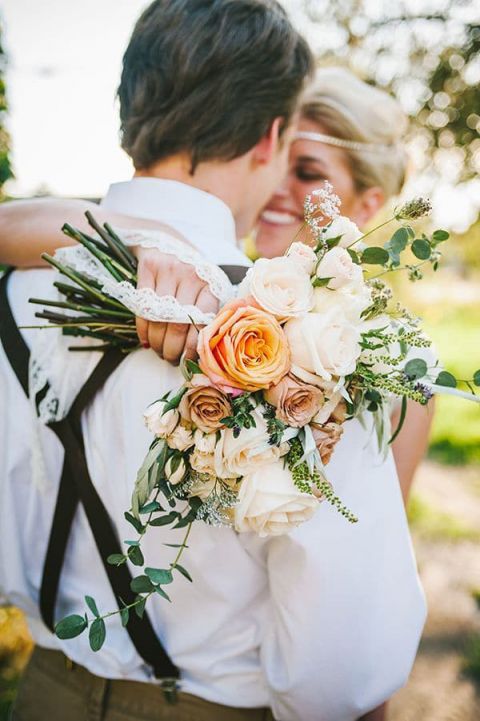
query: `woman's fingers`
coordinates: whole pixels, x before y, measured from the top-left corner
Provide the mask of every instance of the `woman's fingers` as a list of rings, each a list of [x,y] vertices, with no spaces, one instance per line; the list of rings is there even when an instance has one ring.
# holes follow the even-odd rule
[[[191,328],[191,324],[185,324],[169,323],[165,335],[163,347],[163,358],[173,364],[178,364],[186,346],[187,337]],[[178,287],[175,298],[181,306],[195,305],[198,297],[205,285],[195,274],[195,280],[191,277],[185,277]]]
[[[198,294],[195,304],[197,307],[205,313],[217,313],[219,308],[219,301],[211,292],[208,285],[205,284]],[[198,331],[192,324],[189,329],[186,339],[185,346],[185,357],[192,359],[196,359],[197,353]]]

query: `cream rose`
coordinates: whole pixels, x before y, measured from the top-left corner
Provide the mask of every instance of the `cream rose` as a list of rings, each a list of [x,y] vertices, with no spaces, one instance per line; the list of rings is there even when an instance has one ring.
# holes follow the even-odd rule
[[[214,477],[216,476],[215,469],[215,457],[213,452],[204,452],[195,447],[195,448],[189,457],[190,466],[199,473],[210,475]]]
[[[357,286],[353,285],[345,286],[334,292],[325,287],[316,288],[314,292],[314,310],[323,313],[333,309],[343,313],[345,317],[358,325],[362,323],[361,314],[372,304],[370,288],[363,284]]]
[[[214,387],[210,380],[206,375],[200,374],[194,374],[189,382],[189,388],[182,398],[179,407],[180,413],[183,419],[189,423],[193,423],[196,427],[207,433],[214,431],[222,427],[222,419],[230,415],[232,411],[231,405],[229,400],[224,393]]]
[[[290,257],[284,256],[270,259],[263,258],[258,260],[249,271],[239,290],[240,297],[252,296],[260,308],[271,314],[281,322],[290,317],[296,317],[309,311],[313,305],[313,289],[309,279],[310,274],[297,262]]]
[[[173,432],[167,439],[168,446],[173,449],[176,449],[180,451],[184,451],[193,445],[194,441],[193,439],[193,435],[191,430],[181,425],[178,425]]]
[[[284,534],[293,528],[310,519],[318,508],[319,502],[313,495],[299,491],[294,484],[290,471],[285,468],[282,461],[277,461],[256,469],[244,476],[240,486],[237,504],[234,508],[235,514],[235,529],[239,532],[255,532],[261,537]]]
[[[179,412],[175,409],[171,409],[164,413],[166,401],[159,400],[150,405],[143,414],[145,423],[149,431],[159,437],[164,438],[170,435],[174,430],[178,424],[180,419]]]
[[[203,453],[213,453],[217,440],[216,433],[204,433],[198,429],[194,433],[194,442],[196,449]]]
[[[322,405],[324,400],[323,394],[319,388],[300,381],[290,374],[282,379],[279,384],[264,392],[264,397],[267,402],[276,407],[276,417],[288,425],[294,427],[302,427],[311,421]]]
[[[176,485],[184,478],[186,471],[186,465],[183,459],[184,458],[180,458],[176,465],[172,457],[166,462],[164,470],[165,476],[169,481],[172,485]],[[175,464],[176,468],[174,469]]]
[[[286,252],[286,256],[297,263],[310,275],[312,274],[317,263],[317,257],[312,247],[309,246],[301,242],[293,242]]]
[[[292,363],[292,372],[297,376],[301,376],[301,371],[304,370],[325,380],[330,380],[335,376],[346,376],[355,370],[357,360],[361,351],[360,343],[361,337],[360,330],[336,309],[332,308],[328,313],[310,313],[301,318],[289,320],[284,329],[290,347]]]
[[[251,472],[258,467],[275,461],[288,450],[288,446],[277,447],[270,444],[265,420],[259,408],[251,412],[257,426],[249,428],[243,428],[239,436],[235,439],[233,430],[227,429],[221,431],[221,438],[215,447],[216,473],[218,477],[239,477]]]
[[[364,285],[363,274],[362,267],[354,263],[348,252],[343,248],[337,246],[328,251],[323,257],[319,263],[316,270],[316,276],[319,278],[330,278],[327,288],[331,290],[337,290],[346,286],[355,286]]]
[[[342,236],[338,246],[345,248],[358,240],[363,235],[354,222],[344,216],[339,216],[334,219],[330,225],[325,229],[323,237],[326,239],[335,238],[339,236]]]

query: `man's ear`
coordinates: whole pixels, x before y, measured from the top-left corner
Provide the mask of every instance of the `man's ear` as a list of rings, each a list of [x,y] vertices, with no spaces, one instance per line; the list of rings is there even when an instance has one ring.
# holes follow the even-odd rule
[[[280,132],[284,119],[278,116],[271,124],[267,132],[258,142],[254,147],[252,157],[255,162],[259,164],[268,164],[277,151],[280,143]]]
[[[361,193],[356,203],[355,220],[360,227],[368,223],[369,220],[375,216],[375,215],[384,204],[386,199],[383,189],[378,186],[375,186],[367,189]]]

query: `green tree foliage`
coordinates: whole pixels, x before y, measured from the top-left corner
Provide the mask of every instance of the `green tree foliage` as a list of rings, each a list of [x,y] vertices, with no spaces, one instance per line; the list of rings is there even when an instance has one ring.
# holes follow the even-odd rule
[[[13,177],[13,172],[9,156],[10,144],[10,139],[8,134],[4,127],[4,120],[7,109],[4,75],[6,59],[2,44],[2,28],[0,24],[0,200],[3,196],[2,189],[3,184],[9,179]]]

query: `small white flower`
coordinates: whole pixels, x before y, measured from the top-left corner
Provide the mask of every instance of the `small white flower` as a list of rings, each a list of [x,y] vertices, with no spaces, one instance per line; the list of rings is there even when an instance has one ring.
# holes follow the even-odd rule
[[[171,409],[164,413],[165,401],[159,400],[150,405],[144,413],[144,420],[147,427],[150,432],[161,438],[165,438],[171,434],[179,423],[180,416],[176,409]]]
[[[172,485],[176,485],[184,478],[186,470],[186,466],[183,458],[180,459],[176,468],[173,471],[173,457],[171,457],[165,465],[164,472],[166,477]]]
[[[170,448],[176,449],[180,451],[185,451],[194,444],[193,436],[192,431],[186,428],[179,424],[175,429],[171,435],[169,436],[167,441]]]

